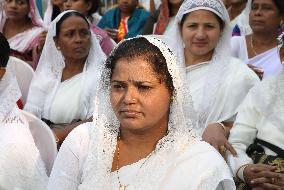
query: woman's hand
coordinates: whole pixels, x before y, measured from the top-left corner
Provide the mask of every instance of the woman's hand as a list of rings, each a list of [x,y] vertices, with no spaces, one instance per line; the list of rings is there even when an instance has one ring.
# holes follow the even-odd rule
[[[38,49],[39,53],[40,51],[41,53],[44,46],[46,38],[47,32],[48,31],[44,31],[40,34],[39,38],[39,42]]]
[[[209,124],[204,131],[202,135],[202,139],[210,144],[218,151],[219,151],[221,155],[225,158],[225,152],[226,149],[230,151],[234,157],[235,155],[236,157],[237,153],[230,143],[228,142],[227,137],[228,134],[227,133],[219,123],[215,123],[213,124]]]
[[[244,177],[247,184],[251,187],[253,187],[253,190],[281,190],[281,176],[280,174],[275,172],[276,168],[278,167],[262,164],[252,164],[247,166],[244,170]],[[283,177],[282,175],[282,179],[283,181]]]
[[[264,72],[264,70],[251,64],[247,64],[249,68],[253,70],[258,76],[261,80],[262,80]]]

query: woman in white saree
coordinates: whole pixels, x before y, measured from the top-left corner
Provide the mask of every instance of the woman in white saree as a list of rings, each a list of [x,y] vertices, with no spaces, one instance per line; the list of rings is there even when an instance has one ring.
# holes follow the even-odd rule
[[[85,189],[106,190],[117,189],[140,190],[173,189],[177,190],[188,189],[194,190],[205,189],[235,189],[229,172],[226,163],[213,147],[206,143],[201,141],[192,128],[194,115],[191,102],[190,94],[184,86],[184,77],[176,61],[176,57],[165,43],[155,37],[138,37],[121,42],[108,59],[100,82],[95,101],[95,110],[92,123],[86,123],[74,130],[63,143],[56,161],[49,181],[48,188],[54,190],[58,189],[62,190]],[[184,112],[190,110],[192,112]]]
[[[235,153],[226,138],[229,134],[229,130],[235,118],[237,108],[242,101],[249,90],[258,80],[256,75],[242,62],[230,56],[230,41],[231,35],[230,20],[226,9],[221,0],[185,0],[181,6],[177,14],[175,24],[175,29],[172,34],[171,38],[174,43],[172,45],[178,56],[179,62],[186,72],[186,79],[187,87],[191,90],[194,107],[197,112],[198,122],[198,131],[200,135],[203,135],[203,139],[211,144],[223,154],[226,147]]]
[[[12,74],[10,66],[9,68],[5,69],[5,73],[3,77],[0,77],[0,153],[0,190],[7,190],[21,189],[30,190],[42,190],[46,189],[48,179],[44,165],[42,161],[38,150],[35,145],[34,141],[29,129],[28,123],[17,107],[16,103],[21,95],[16,78]],[[1,69],[3,69],[3,63],[1,63]],[[2,44],[4,41],[0,40]]]
[[[228,162],[234,175],[235,175],[239,189],[247,189],[254,188],[267,189],[271,190],[284,188],[284,126],[284,68],[280,72],[280,73],[265,80],[253,87],[238,110],[238,114],[230,135],[229,141],[238,153],[238,157],[234,157],[230,154],[228,154]],[[284,63],[284,32],[281,37],[280,56],[283,65]]]
[[[72,129],[78,125],[79,120],[85,120],[90,118],[93,112],[92,105],[94,94],[100,74],[99,69],[103,64],[105,60],[105,55],[102,51],[96,37],[90,31],[90,26],[87,19],[81,13],[71,10],[62,13],[56,17],[49,27],[45,43],[34,78],[32,80],[26,104],[24,109],[32,113],[39,118],[45,120],[52,128],[61,142]]]

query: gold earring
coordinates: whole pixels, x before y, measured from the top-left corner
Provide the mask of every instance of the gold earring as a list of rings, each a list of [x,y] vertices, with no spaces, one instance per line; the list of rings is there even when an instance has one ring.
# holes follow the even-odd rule
[[[60,47],[58,45],[57,49],[60,50]]]

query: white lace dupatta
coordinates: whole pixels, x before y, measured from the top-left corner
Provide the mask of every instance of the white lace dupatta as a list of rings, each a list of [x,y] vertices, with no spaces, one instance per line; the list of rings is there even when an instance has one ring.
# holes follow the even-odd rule
[[[166,60],[168,69],[172,77],[175,90],[173,100],[171,104],[168,130],[168,134],[157,143],[155,153],[140,170],[135,182],[126,188],[131,189],[153,189],[153,184],[156,184],[159,177],[159,173],[167,160],[167,155],[169,152],[182,151],[184,147],[199,140],[192,128],[193,123],[192,119],[194,114],[193,110],[189,113],[187,112],[192,106],[191,96],[187,88],[184,88],[184,81],[185,74],[178,65],[175,57],[167,45],[159,39],[145,35],[145,38],[152,44],[159,48]],[[118,130],[120,125],[111,107],[109,94],[110,80],[110,70],[106,68],[102,71],[103,75],[100,81],[95,100],[95,109],[93,117],[94,121],[94,129],[91,135],[91,141],[87,158],[83,169],[82,182],[78,189],[82,190],[91,188],[96,189],[111,189],[110,177],[113,155],[116,147]],[[126,40],[119,43],[116,49],[123,45]],[[116,51],[114,50],[110,56]]]
[[[60,20],[62,16],[69,12],[77,12],[73,10],[63,12],[56,17],[50,25],[47,35],[44,47],[40,58],[39,63],[30,87],[26,105],[25,104],[25,109],[40,118],[49,118],[49,110],[59,84],[60,84],[61,80],[62,73],[65,66],[65,61],[63,56],[57,48],[53,39],[56,35],[56,23]],[[91,105],[93,101],[91,97],[95,94],[96,85],[101,73],[100,72],[100,68],[103,64],[106,57],[101,48],[95,36],[92,33],[91,40],[91,45],[88,57],[85,64],[83,71],[83,90],[81,98],[82,98],[81,103],[84,104],[85,109],[82,114],[81,119],[85,119],[92,116],[92,112]]]
[[[206,75],[206,83],[203,88],[204,88],[204,92],[202,95],[203,99],[202,103],[200,110],[196,110],[198,119],[199,126],[204,127],[212,106],[216,98],[216,93],[224,80],[226,80],[226,71],[228,68],[227,64],[230,60],[230,45],[231,33],[230,21],[228,13],[222,1],[220,0],[185,0],[181,6],[177,14],[175,19],[174,30],[172,34],[171,39],[174,43],[172,46],[176,52],[179,59],[179,62],[185,70],[184,45],[184,43],[181,36],[179,23],[180,24],[181,20],[185,14],[198,10],[207,10],[212,12],[222,19],[224,22],[224,28],[218,43],[216,47],[212,58],[209,63],[209,68]]]
[[[27,122],[24,118],[20,113],[16,104],[16,102],[20,99],[21,95],[21,94],[17,81],[16,77],[12,74],[11,69],[13,69],[9,66],[7,66],[6,72],[3,77],[0,81],[0,125],[11,123],[27,124]]]

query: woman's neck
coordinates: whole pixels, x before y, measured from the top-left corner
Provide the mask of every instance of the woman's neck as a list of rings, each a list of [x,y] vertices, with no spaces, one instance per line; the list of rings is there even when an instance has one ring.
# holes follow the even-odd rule
[[[82,60],[65,60],[65,66],[62,74],[62,78],[61,81],[67,80],[68,79],[82,72],[85,64],[85,61],[86,59]]]
[[[29,29],[33,27],[31,20],[27,18],[28,19],[23,19],[15,20],[7,19],[3,28],[3,33],[7,39],[9,39],[14,36]]]
[[[214,52],[214,50],[213,50],[210,52],[204,55],[196,56],[198,55],[193,55],[185,49],[184,48],[185,64],[187,66],[196,65],[196,64],[204,62],[209,61],[211,60]]]

